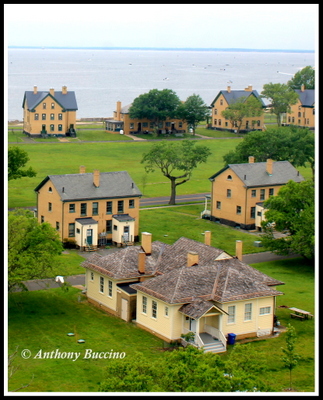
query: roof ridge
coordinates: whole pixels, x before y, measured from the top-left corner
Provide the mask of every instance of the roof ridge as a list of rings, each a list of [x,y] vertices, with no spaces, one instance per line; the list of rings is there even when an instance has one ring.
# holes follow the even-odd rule
[[[180,275],[178,275],[176,284],[173,294],[171,298],[171,302],[173,302],[175,297],[176,292],[178,288],[180,279],[183,272],[183,271],[188,267],[184,266],[179,268],[181,269],[179,274]],[[176,271],[177,273],[176,269],[173,271]]]

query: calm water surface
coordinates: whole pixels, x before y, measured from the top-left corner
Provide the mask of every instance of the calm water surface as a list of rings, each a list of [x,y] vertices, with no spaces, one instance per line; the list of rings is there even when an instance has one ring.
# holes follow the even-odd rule
[[[182,101],[194,93],[200,95],[209,106],[220,90],[230,85],[232,89],[242,89],[251,84],[260,94],[264,84],[271,82],[276,83],[286,83],[298,71],[308,65],[314,66],[315,53],[245,52],[196,51],[126,50],[40,49],[8,49],[8,120],[22,120],[23,116],[22,103],[25,90],[32,90],[35,85],[41,90],[48,90],[52,87],[59,91],[65,84],[69,90],[75,91],[78,105],[77,118],[98,117],[112,117],[117,101],[121,101],[123,105],[130,104],[136,97],[153,89],[173,89]]]

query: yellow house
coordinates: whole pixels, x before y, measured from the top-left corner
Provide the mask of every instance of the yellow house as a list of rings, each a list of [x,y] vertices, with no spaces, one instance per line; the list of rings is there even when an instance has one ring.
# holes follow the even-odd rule
[[[92,254],[81,264],[86,270],[86,287],[88,300],[102,309],[125,320],[134,322],[140,327],[169,342],[180,341],[183,333],[194,332],[196,345],[208,351],[218,352],[226,350],[226,339],[230,333],[236,334],[238,338],[258,336],[272,333],[274,324],[275,297],[282,294],[271,287],[282,283],[263,274],[242,262],[242,241],[236,241],[236,256],[233,257],[220,249],[210,246],[210,231],[206,231],[204,244],[181,236],[172,246],[158,241],[152,242],[151,233],[143,232],[141,246],[126,247],[106,256]]]
[[[26,135],[34,137],[59,136],[76,136],[76,131],[75,131],[77,104],[75,94],[73,91],[68,91],[66,86],[62,86],[62,91],[56,91],[52,88],[48,91],[39,91],[36,85],[34,86],[34,90],[25,92],[22,105],[24,114],[23,119],[23,131]]]
[[[58,232],[62,241],[70,240],[75,241],[76,245],[82,249],[94,249],[101,245],[111,242],[119,246],[138,241],[139,223],[139,202],[142,195],[137,186],[126,171],[108,172],[101,172],[96,170],[92,173],[85,173],[85,167],[81,165],[79,174],[49,175],[34,189],[37,194],[37,213],[39,222],[49,222]]]
[[[280,161],[276,162],[270,159],[265,162],[255,162],[254,157],[250,156],[249,163],[235,164],[229,164],[209,178],[212,184],[211,191],[211,209],[209,213],[206,209],[203,213],[208,214],[209,218],[213,221],[240,228],[250,230],[255,229],[256,225],[256,209],[257,205],[272,196],[277,195],[281,187],[291,181],[300,182],[304,180],[301,174],[287,161]]]
[[[234,132],[237,128],[237,124],[234,126],[232,126],[231,122],[222,116],[222,111],[226,110],[229,106],[238,100],[245,97],[246,102],[251,95],[258,100],[261,104],[265,110],[266,106],[256,90],[253,90],[251,84],[243,90],[232,90],[230,86],[227,87],[227,90],[221,90],[211,104],[211,122],[209,125],[210,128],[218,130],[229,130]],[[240,132],[247,132],[251,130],[264,130],[264,112],[262,115],[258,117],[252,117],[243,119],[241,127]]]
[[[298,102],[294,105],[291,106],[291,112],[286,114],[285,125],[295,125],[299,127],[308,128],[314,131],[315,127],[315,89],[305,89],[305,85],[301,85],[301,89],[294,90],[298,95]]]
[[[154,123],[147,119],[131,119],[129,115],[129,110],[132,104],[122,107],[121,103],[119,100],[116,105],[116,111],[114,111],[113,117],[106,120],[106,131],[114,133],[122,133],[127,135],[131,134],[142,133],[148,133],[154,131]],[[187,123],[181,120],[173,118],[174,119],[168,119],[160,122],[158,128],[160,134],[173,133],[182,133],[186,132],[187,128]]]

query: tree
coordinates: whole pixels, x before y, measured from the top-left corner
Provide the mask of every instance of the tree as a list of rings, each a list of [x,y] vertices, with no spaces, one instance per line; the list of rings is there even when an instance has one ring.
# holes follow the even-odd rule
[[[310,180],[298,183],[291,181],[281,188],[277,196],[272,196],[264,202],[264,206],[267,210],[265,213],[266,220],[261,224],[265,233],[262,239],[263,246],[276,253],[284,255],[292,253],[299,254],[311,261],[314,261],[315,249],[315,233],[314,186],[314,182]],[[274,238],[274,230],[287,234],[280,238]]]
[[[207,146],[197,145],[195,141],[183,140],[179,143],[162,141],[153,145],[148,153],[144,153],[141,163],[145,164],[145,168],[146,172],[154,172],[156,168],[160,169],[164,176],[168,178],[171,182],[171,194],[169,204],[176,204],[176,187],[185,183],[191,178],[192,172],[200,163],[205,163],[211,152]]]
[[[36,172],[30,167],[24,170],[22,169],[26,164],[29,160],[29,157],[26,151],[23,150],[19,147],[14,147],[9,148],[8,153],[8,180],[16,179],[24,177],[32,177],[36,176]]]
[[[263,90],[261,93],[261,97],[266,98],[271,100],[271,113],[275,114],[276,116],[278,126],[282,125],[281,124],[281,115],[291,111],[291,105],[296,104],[298,100],[298,96],[296,92],[287,85],[278,83],[268,83],[263,86]]]
[[[286,348],[282,348],[282,353],[283,351],[284,355],[282,358],[285,367],[289,369],[290,373],[290,385],[289,389],[292,390],[292,371],[297,365],[299,361],[300,357],[296,352],[295,354],[295,343],[297,339],[296,334],[295,328],[289,323],[287,328],[286,337]]]
[[[239,133],[242,125],[242,123],[245,118],[258,117],[262,115],[263,111],[262,107],[261,102],[252,95],[248,97],[248,98],[244,96],[239,98],[229,106],[226,110],[222,111],[222,116],[230,121],[232,126],[232,130],[237,125],[237,133]]]
[[[244,163],[248,162],[248,156],[254,156],[257,162],[264,162],[268,159],[272,159],[276,161],[289,161],[295,167],[305,166],[309,163],[314,177],[314,167],[315,147],[314,132],[306,128],[300,128],[293,126],[288,127],[270,127],[265,131],[256,131],[248,133],[235,149],[229,152],[223,156],[224,164]]]
[[[131,106],[129,110],[129,114],[130,118],[141,119],[147,119],[154,123],[155,133],[159,132],[158,131],[158,126],[159,122],[164,121],[168,118],[176,118],[176,110],[180,103],[179,99],[175,92],[169,89],[157,90],[159,89],[152,89],[147,93],[141,95],[135,99]]]
[[[193,135],[195,135],[195,130],[199,122],[207,119],[210,113],[209,107],[205,104],[203,100],[199,95],[194,94],[189,96],[185,102],[180,104],[177,110],[177,117],[182,120],[187,122],[188,125],[192,127],[193,131]]]
[[[306,66],[301,70],[296,73],[295,74],[293,78],[287,82],[287,84],[290,88],[294,90],[297,89],[301,89],[301,86],[304,85],[306,90],[307,89],[315,89],[315,72],[314,68],[310,66]]]
[[[16,285],[26,290],[23,281],[42,278],[46,278],[54,275],[54,267],[58,264],[58,260],[57,256],[61,254],[63,247],[56,230],[48,223],[39,224],[37,220],[29,210],[21,209],[17,209],[9,213],[8,220],[8,288],[10,292]]]

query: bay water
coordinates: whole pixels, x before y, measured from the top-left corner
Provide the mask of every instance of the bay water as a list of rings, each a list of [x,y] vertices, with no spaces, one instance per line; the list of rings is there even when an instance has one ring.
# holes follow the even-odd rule
[[[206,104],[210,105],[220,90],[225,89],[230,85],[232,90],[243,89],[250,85],[260,93],[265,83],[286,83],[297,72],[305,66],[315,66],[315,54],[303,52],[227,51],[154,50],[78,49],[24,49],[8,49],[8,75],[7,79],[8,95],[8,121],[24,119],[22,107],[24,92],[30,90],[36,85],[40,91],[47,91],[51,88],[60,92],[63,86],[67,86],[67,90],[75,91],[78,107],[77,118],[105,118],[112,117],[118,100],[124,106],[132,103],[136,97],[153,89],[172,89],[182,101],[192,94],[199,94]]]

